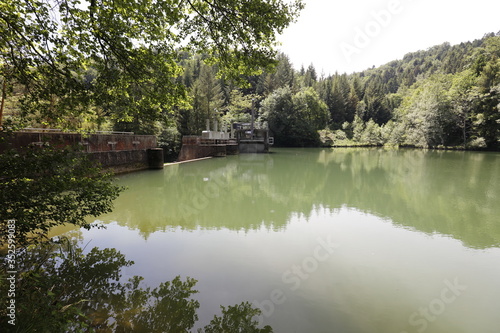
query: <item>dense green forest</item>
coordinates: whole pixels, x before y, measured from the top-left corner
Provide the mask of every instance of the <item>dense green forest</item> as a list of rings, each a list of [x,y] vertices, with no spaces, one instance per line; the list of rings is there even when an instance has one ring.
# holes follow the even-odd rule
[[[220,123],[228,125],[234,122],[249,122],[252,107],[257,111],[259,125],[270,128],[278,146],[357,145],[392,145],[426,147],[456,147],[474,149],[500,149],[500,35],[491,33],[475,41],[452,45],[445,43],[425,50],[407,54],[401,59],[357,73],[325,76],[318,73],[313,64],[306,68],[294,69],[287,55],[278,53],[276,66],[258,72],[254,75],[240,75],[238,80],[229,79],[209,57],[181,51],[177,63],[182,69],[173,74],[176,80],[168,85],[184,90],[186,99],[181,102],[172,103],[174,107],[162,109],[157,105],[132,105],[131,101],[147,102],[133,86],[122,99],[112,105],[89,105],[86,112],[53,118],[49,115],[37,113],[24,114],[16,104],[23,96],[24,86],[13,83],[6,99],[6,117],[30,127],[41,126],[87,131],[102,130],[115,130],[158,135],[162,144],[174,152],[178,150],[180,137],[184,135],[198,135],[205,127],[205,119],[218,119]],[[90,66],[83,79],[89,85],[93,84],[98,69]],[[58,102],[49,100],[45,102],[49,107]],[[163,84],[161,79],[154,84]]]
[[[192,101],[191,107],[179,110],[175,119],[180,134],[199,134],[205,125],[204,119],[211,115],[227,123],[250,120],[250,108],[255,107],[259,115],[258,121],[272,131],[277,144],[283,146],[352,145],[380,145],[385,144],[430,147],[452,146],[457,147],[498,149],[500,136],[500,35],[488,34],[481,39],[452,46],[448,42],[426,50],[407,54],[402,59],[358,73],[321,76],[312,65],[295,70],[286,54],[280,54],[277,68],[248,78],[250,85],[243,89],[216,78],[217,69],[203,64],[200,57],[186,57],[183,61],[184,72],[182,80],[191,93]]]

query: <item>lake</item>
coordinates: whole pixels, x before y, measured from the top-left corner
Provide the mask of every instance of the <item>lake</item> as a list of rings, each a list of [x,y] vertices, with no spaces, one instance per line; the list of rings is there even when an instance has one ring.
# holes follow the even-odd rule
[[[200,302],[198,328],[206,325],[220,310],[220,305],[228,306],[247,301],[262,309],[261,324],[273,326],[274,332],[390,332],[442,332],[499,333],[500,326],[500,153],[411,150],[347,149],[273,149],[271,154],[234,156],[166,166],[164,170],[139,172],[120,176],[117,183],[129,188],[116,200],[114,212],[99,218],[108,228],[76,231],[79,241],[88,247],[114,247],[136,263],[123,271],[123,280],[135,275],[144,276],[143,285],[154,287],[179,275],[198,280],[194,297]]]

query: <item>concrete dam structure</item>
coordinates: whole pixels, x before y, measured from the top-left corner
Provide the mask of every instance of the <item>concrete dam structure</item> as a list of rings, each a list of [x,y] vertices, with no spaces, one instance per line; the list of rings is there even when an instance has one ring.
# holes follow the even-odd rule
[[[58,148],[62,148],[70,146],[79,146],[84,153],[88,153],[92,159],[100,163],[103,168],[111,170],[116,173],[128,172],[151,168],[155,169],[159,168],[163,168],[163,148],[157,148],[157,141],[155,135],[137,135],[133,133],[125,132],[105,132],[89,134],[73,133],[62,132],[58,130],[42,129],[29,129],[11,133],[0,145],[0,153],[8,149],[15,149],[29,147],[37,147],[50,146]]]

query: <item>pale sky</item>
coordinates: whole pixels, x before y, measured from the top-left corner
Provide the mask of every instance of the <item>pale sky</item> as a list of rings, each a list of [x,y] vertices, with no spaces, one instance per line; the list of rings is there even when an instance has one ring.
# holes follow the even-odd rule
[[[280,49],[289,56],[296,69],[300,69],[301,65],[307,66],[312,63],[319,74],[349,73],[384,64],[392,60],[401,59],[407,53],[426,49],[444,42],[449,42],[453,45],[482,38],[485,33],[500,31],[500,1],[494,0],[380,0],[302,0],[306,5],[297,22],[291,25],[278,40],[282,43]]]

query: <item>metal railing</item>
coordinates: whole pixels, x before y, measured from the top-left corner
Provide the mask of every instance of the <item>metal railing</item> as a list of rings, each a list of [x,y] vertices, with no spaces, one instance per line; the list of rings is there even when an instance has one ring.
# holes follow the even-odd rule
[[[237,141],[234,139],[208,139],[200,138],[199,142],[198,140],[199,145],[206,146],[214,146],[233,145],[237,145]]]
[[[129,135],[134,135],[134,132],[130,132],[114,131],[96,131],[95,134],[110,134]]]
[[[48,133],[55,132],[62,132],[62,130],[60,129],[42,128],[24,128],[19,131],[24,132],[50,132]]]

